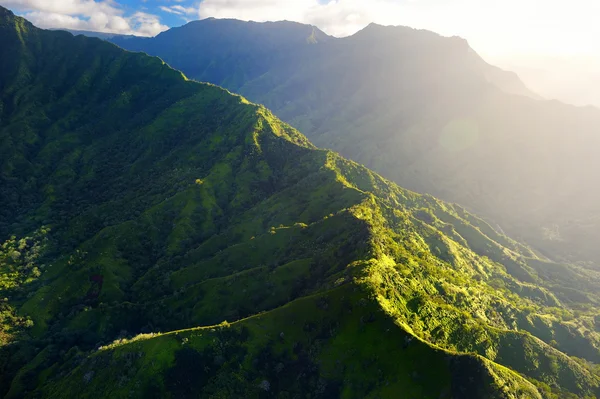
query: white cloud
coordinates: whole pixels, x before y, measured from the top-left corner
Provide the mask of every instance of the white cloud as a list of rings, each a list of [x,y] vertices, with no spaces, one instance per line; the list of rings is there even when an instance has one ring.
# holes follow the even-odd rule
[[[179,15],[183,15],[183,13],[175,9],[170,8],[172,7],[163,6],[158,7],[163,11],[165,12],[174,14]]]
[[[177,11],[178,11],[184,14],[192,14],[197,12],[197,8],[195,7],[186,7],[179,5],[175,5],[170,7],[172,8],[170,9]]]
[[[44,28],[59,28],[96,31],[147,36],[153,36],[169,28],[161,24],[158,16],[142,12],[136,12],[127,16],[122,8],[113,0],[0,0],[1,5],[12,8],[37,26]]]
[[[131,28],[133,28],[133,33],[143,36],[154,36],[163,31],[167,30],[169,28],[166,26],[161,24],[159,18],[155,15],[142,12],[137,12],[127,19]]]
[[[196,7],[186,7],[179,5],[174,5],[172,6],[159,6],[160,9],[165,12],[181,16],[188,15],[196,14],[198,10]]]
[[[340,0],[338,1],[332,1],[326,4],[317,3],[310,7],[305,14],[304,18],[310,23],[320,27],[329,34],[336,36],[344,36],[352,34],[368,25],[369,23],[374,22],[386,25],[396,25],[401,23],[400,16],[406,13],[405,7],[398,3],[388,0],[372,0],[367,2],[358,0]]]

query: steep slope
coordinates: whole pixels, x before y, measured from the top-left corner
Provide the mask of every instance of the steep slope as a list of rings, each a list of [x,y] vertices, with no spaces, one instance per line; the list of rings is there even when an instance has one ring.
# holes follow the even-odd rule
[[[235,36],[220,28],[234,22],[213,20],[196,22],[163,33],[155,39],[114,40],[119,46],[159,56],[192,78],[220,84],[272,109],[276,115],[304,132],[315,145],[333,149],[410,189],[462,204],[554,259],[594,262],[598,267],[600,230],[600,192],[597,188],[600,166],[594,152],[599,143],[600,111],[592,108],[578,108],[551,101],[539,101],[516,76],[487,64],[460,37],[445,38],[430,32],[401,27],[369,26],[352,37],[322,41],[312,46],[281,45],[275,48],[262,48],[260,41],[242,42],[240,30],[253,31],[257,25],[238,22]],[[247,52],[258,58],[269,59],[268,67],[253,75],[244,69]],[[199,38],[203,35],[230,41],[229,46],[224,42],[218,51],[227,53],[226,59]],[[203,72],[209,67],[227,74],[216,77]],[[278,25],[264,25],[262,30],[277,31]],[[237,67],[236,73],[227,73],[230,64]]]
[[[600,274],[576,267],[548,263],[461,208],[402,189],[369,170],[330,151],[316,149],[306,138],[264,109],[215,86],[192,82],[154,57],[126,52],[101,40],[38,29],[0,7],[0,74],[2,107],[0,126],[2,161],[0,280],[0,369],[0,394],[4,397],[336,397],[511,398],[594,397],[600,393],[598,315]]]

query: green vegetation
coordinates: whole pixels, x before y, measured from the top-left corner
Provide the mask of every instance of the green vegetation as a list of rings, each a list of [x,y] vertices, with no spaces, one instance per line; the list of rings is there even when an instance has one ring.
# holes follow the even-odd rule
[[[432,32],[402,27],[370,26],[350,37],[338,39],[327,36],[310,26],[284,22],[259,24],[230,20],[202,20],[172,29],[152,39],[115,37],[110,40],[126,49],[158,56],[193,79],[217,84],[267,106],[280,118],[302,131],[317,146],[332,149],[409,189],[461,204],[548,257],[559,260],[591,262],[591,267],[600,268],[600,212],[600,191],[593,182],[599,181],[600,162],[595,152],[600,144],[600,111],[591,107],[579,108],[540,99],[524,86],[517,76],[489,65],[462,39],[442,37]],[[316,41],[306,40],[314,32],[318,33]]]
[[[317,149],[297,131],[276,119],[268,110],[213,85],[192,82],[157,58],[127,52],[101,40],[38,29],[0,6],[0,101],[0,242],[0,395],[7,398],[34,397],[211,397],[476,398],[600,397],[600,348],[599,272],[549,262],[459,207],[400,188],[366,168],[329,151]]]

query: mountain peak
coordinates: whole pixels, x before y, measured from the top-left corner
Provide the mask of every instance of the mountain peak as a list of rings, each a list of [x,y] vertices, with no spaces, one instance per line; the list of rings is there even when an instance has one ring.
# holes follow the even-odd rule
[[[0,5],[0,27],[4,27],[8,28],[12,30],[25,31],[34,28],[33,24],[32,24],[26,19],[16,15],[11,11],[5,8]]]
[[[13,12],[6,8],[1,5],[0,6],[0,15],[10,15],[14,16]]]
[[[11,20],[15,18],[15,16],[13,12],[5,8],[0,5],[0,19],[3,21]]]
[[[323,42],[332,38],[315,26],[286,20],[258,22],[227,18],[221,19],[212,17],[190,22],[180,27],[173,28],[161,33],[156,37],[168,38],[174,35],[192,35],[194,40],[200,40],[211,37],[218,38],[229,43],[234,42],[239,43],[252,41],[261,43],[268,46],[284,46],[288,44],[299,44]],[[192,43],[193,47],[199,43]]]
[[[459,42],[468,46],[467,40],[458,36],[447,37],[426,29],[420,29],[402,25],[384,25],[373,22],[371,22],[364,28],[353,35],[354,36],[368,36],[380,38],[384,40],[396,40],[400,37],[410,38],[412,42],[414,39],[429,40],[445,40],[448,44],[450,41]]]

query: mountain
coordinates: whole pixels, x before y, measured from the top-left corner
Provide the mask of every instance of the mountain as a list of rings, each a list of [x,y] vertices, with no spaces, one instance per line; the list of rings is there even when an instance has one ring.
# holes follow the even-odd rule
[[[317,44],[328,42],[334,39],[315,27],[293,22],[270,22],[266,23],[242,22],[237,20],[209,18],[201,21],[190,22],[184,26],[172,29],[153,38],[114,38],[110,40],[131,51],[143,51],[149,53],[161,53],[165,50],[169,52],[161,57],[170,64],[181,64],[186,66],[187,73],[196,80],[210,82],[234,91],[238,89],[247,82],[257,79],[269,71],[274,62],[285,68],[292,68],[303,61],[302,49],[310,48]],[[178,41],[185,38],[183,42]]]
[[[40,29],[0,7],[0,236],[0,395],[5,398],[192,397],[309,397],[528,398],[597,397],[600,393],[600,314],[598,310],[600,273],[579,267],[548,262],[460,207],[403,189],[364,167],[330,151],[315,148],[302,134],[273,116],[270,111],[214,85],[192,82],[157,58],[125,51],[102,40]]]
[[[121,34],[106,32],[100,32],[80,30],[68,29],[55,29],[60,30],[66,31],[75,35],[83,35],[89,37],[94,37],[103,39],[107,40],[116,38],[123,39],[133,38],[138,36],[131,35]]]
[[[432,32],[402,27],[386,27],[373,24],[348,38],[305,41],[313,28],[305,25],[303,32],[297,24],[264,24],[211,20],[194,22],[165,32],[152,39],[112,40],[121,47],[158,56],[193,79],[221,85],[271,109],[277,116],[302,131],[317,146],[333,149],[409,189],[430,194],[465,206],[512,236],[528,243],[545,256],[555,260],[591,262],[593,267],[600,267],[600,250],[596,243],[600,238],[600,191],[596,187],[600,177],[600,164],[595,153],[600,143],[600,110],[592,108],[580,108],[553,101],[543,101],[525,87],[516,75],[491,66],[475,53],[464,39],[442,37]],[[257,33],[260,28],[263,36],[281,37],[276,45],[265,46]],[[293,27],[299,32],[292,41],[276,33]]]
[[[278,73],[291,74],[310,65],[318,48],[318,55],[323,56],[332,48],[336,48],[342,40],[327,35],[316,27],[288,21],[258,23],[227,19],[208,18],[204,20],[191,22],[181,27],[173,28],[152,38],[137,37],[134,41],[127,38],[114,37],[111,41],[131,51],[141,51],[151,54],[157,54],[168,63],[172,65],[181,65],[189,75],[200,81],[208,81],[234,91],[244,90],[246,84],[267,74]],[[489,65],[473,52],[466,63],[469,68],[476,70],[488,81],[507,91],[534,97],[539,97],[527,89],[515,74]],[[412,36],[418,41],[440,40],[439,36],[427,31],[414,31],[409,28],[397,27],[406,31],[409,41]],[[374,35],[373,40],[378,41],[387,36],[386,28],[372,23],[363,32]],[[319,58],[313,67],[326,67]],[[452,38],[460,42],[461,38]]]

